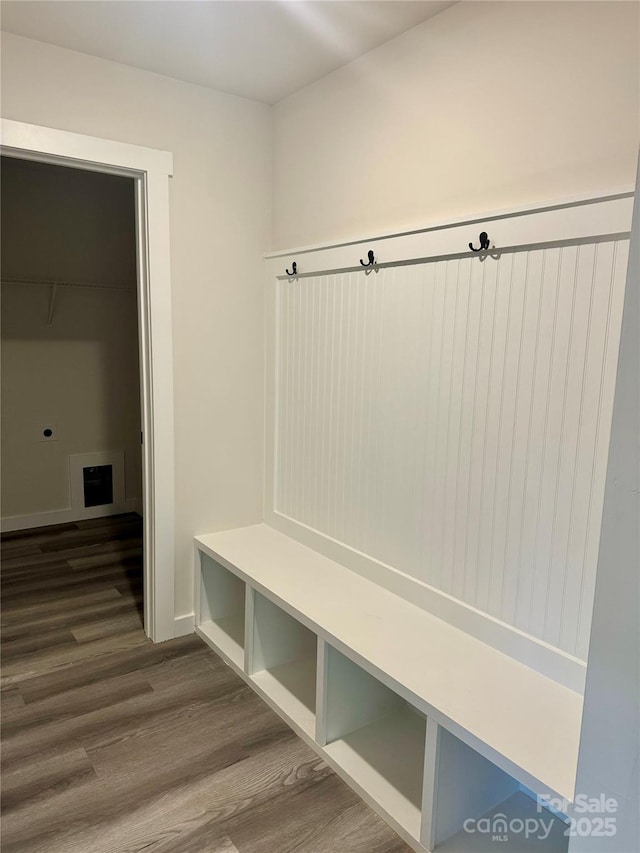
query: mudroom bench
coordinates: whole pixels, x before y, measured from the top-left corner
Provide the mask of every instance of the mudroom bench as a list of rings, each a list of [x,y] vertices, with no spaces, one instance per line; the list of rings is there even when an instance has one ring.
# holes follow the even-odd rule
[[[462,830],[465,821],[481,816],[523,789],[534,795],[555,796],[572,801],[574,794],[583,696],[265,524],[196,537],[195,617],[197,634],[237,672],[318,754],[417,851],[432,850]]]

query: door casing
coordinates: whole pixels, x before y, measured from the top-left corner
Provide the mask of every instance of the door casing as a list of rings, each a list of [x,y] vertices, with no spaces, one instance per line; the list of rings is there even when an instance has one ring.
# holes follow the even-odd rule
[[[169,232],[169,180],[173,172],[173,154],[168,152],[2,118],[0,148],[1,155],[123,176],[133,179],[135,188],[138,312],[143,444],[144,629],[148,637],[157,642],[174,638],[174,598],[175,553],[173,372]]]

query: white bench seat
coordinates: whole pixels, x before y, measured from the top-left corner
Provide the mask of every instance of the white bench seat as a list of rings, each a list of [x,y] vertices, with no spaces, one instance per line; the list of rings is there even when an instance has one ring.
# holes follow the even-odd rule
[[[574,793],[583,697],[576,693],[266,525],[262,524],[196,537],[196,547],[279,606],[320,637],[510,775],[537,793],[553,793],[572,801]]]

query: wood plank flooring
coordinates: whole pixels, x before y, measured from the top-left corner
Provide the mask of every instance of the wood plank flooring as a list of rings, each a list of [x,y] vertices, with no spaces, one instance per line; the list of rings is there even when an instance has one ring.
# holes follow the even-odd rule
[[[320,853],[405,853],[409,848],[195,635],[155,645],[144,636],[142,628],[141,528],[138,516],[129,515],[8,534],[2,536],[2,812],[2,853]]]

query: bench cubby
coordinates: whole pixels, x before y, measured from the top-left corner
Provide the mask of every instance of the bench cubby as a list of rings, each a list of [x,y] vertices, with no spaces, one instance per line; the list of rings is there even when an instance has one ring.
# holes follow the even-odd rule
[[[224,658],[230,660],[239,667],[244,667],[246,592],[246,584],[234,574],[203,552],[198,552],[200,571],[196,589],[199,593],[199,606],[196,612],[196,632],[215,650],[221,653]]]
[[[313,632],[259,592],[251,590],[249,609],[252,613],[250,647],[248,656],[247,671],[254,685],[293,721],[312,737],[315,731],[316,701],[316,673],[317,637]]]
[[[425,764],[425,784],[427,789],[422,830],[422,843],[429,849],[436,849],[449,838],[464,829],[465,821],[478,819],[503,802],[520,789],[515,779],[438,724],[429,721],[427,729],[427,760]]]
[[[535,801],[522,791],[517,791],[506,800],[484,813],[479,821],[474,820],[436,847],[437,853],[496,853],[496,849],[511,853],[567,853],[568,847],[567,824],[546,809],[539,812]]]
[[[402,827],[417,841],[420,836],[426,719],[396,693],[328,644],[324,645],[324,655],[319,656],[324,665],[322,711],[319,715],[318,738],[333,763],[343,771],[343,775],[358,786],[376,806]]]

